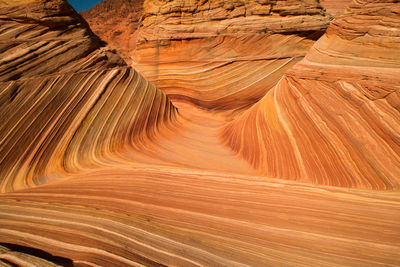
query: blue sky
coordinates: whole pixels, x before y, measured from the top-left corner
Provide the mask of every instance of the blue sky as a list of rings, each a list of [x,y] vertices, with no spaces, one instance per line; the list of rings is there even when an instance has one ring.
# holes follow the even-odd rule
[[[79,12],[87,10],[91,8],[97,4],[98,3],[103,1],[101,0],[68,0],[69,3],[73,6],[75,10]]]

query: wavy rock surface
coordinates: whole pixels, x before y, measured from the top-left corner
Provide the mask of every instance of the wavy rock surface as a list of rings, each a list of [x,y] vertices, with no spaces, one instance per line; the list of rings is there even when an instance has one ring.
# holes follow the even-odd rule
[[[399,137],[400,122],[399,109],[400,39],[400,29],[399,4],[394,1],[356,1],[350,7],[349,12],[333,22],[325,34],[314,46],[306,58],[285,74],[278,84],[258,103],[234,122],[227,126],[222,133],[223,138],[231,148],[269,176],[310,182],[319,184],[376,189],[398,189],[400,185],[400,141]]]
[[[193,104],[204,109],[223,110],[233,110],[246,108],[261,99],[286,71],[302,58],[314,42],[328,26],[331,17],[326,16],[317,1],[179,1],[144,1],[142,26],[139,31],[137,49],[135,55],[135,67],[139,69],[144,76],[154,83],[173,100],[182,101]]]
[[[0,160],[1,192],[10,191],[43,183],[53,178],[98,165],[101,160],[141,141],[143,137],[152,138],[157,130],[174,117],[175,110],[164,94],[144,79],[133,69],[126,66],[122,59],[108,49],[99,46],[99,40],[91,33],[83,19],[64,1],[38,1],[28,4],[1,8],[0,54],[0,82],[2,90],[0,96],[0,114],[2,121],[0,132]]]
[[[136,41],[139,23],[142,13],[143,0],[106,0],[101,2],[91,9],[87,11],[81,12],[81,14],[88,23],[95,34],[108,43],[109,46],[117,50],[126,61],[130,63],[131,59],[130,55],[136,50]]]
[[[180,1],[176,0],[168,1],[152,1],[148,0],[144,2],[142,27],[139,36],[139,41],[183,40],[188,39],[223,36],[234,36],[246,34],[267,33],[285,33],[289,32],[320,31],[322,26],[326,26],[329,22],[325,17],[322,6],[316,1],[252,1],[248,0],[242,1]]]
[[[70,266],[74,263],[72,261],[65,258],[55,257],[43,251],[26,247],[9,244],[0,244],[0,264],[2,267],[25,266],[55,267]]]
[[[388,188],[371,179],[371,187],[363,179],[355,186],[336,175],[312,180],[296,174],[298,155],[308,163],[316,162],[315,172],[330,171],[337,159],[328,146],[321,147],[322,140],[337,145],[341,154],[355,160],[355,150],[368,151],[372,145],[379,156],[396,148],[398,112],[389,107],[399,107],[397,98],[389,95],[382,101],[366,102],[360,91],[373,100],[377,91],[395,88],[396,61],[385,51],[398,45],[395,27],[373,27],[374,19],[364,13],[366,6],[354,5],[353,15],[343,18],[347,25],[337,22],[304,60],[295,66],[282,78],[283,71],[272,79],[266,78],[277,70],[299,61],[314,42],[311,37],[319,33],[254,34],[213,38],[215,43],[203,38],[167,42],[163,49],[171,54],[160,53],[167,64],[163,65],[159,59],[140,65],[149,74],[157,66],[159,75],[169,73],[176,82],[168,84],[171,90],[179,83],[193,87],[190,103],[184,89],[177,90],[173,101],[180,106],[179,113],[163,94],[131,68],[127,67],[116,54],[103,46],[65,2],[52,0],[0,9],[2,27],[0,31],[2,65],[0,93],[0,141],[2,191],[13,191],[0,194],[0,265],[32,264],[52,266],[58,264],[82,266],[400,266],[400,198],[398,190],[369,190],[349,187]],[[397,21],[387,12],[389,4],[395,15],[397,4],[380,2],[380,5],[368,4],[369,14],[383,11],[381,21]],[[286,11],[293,15],[270,15],[284,19],[293,19],[294,13],[305,14],[298,1],[286,1]],[[291,158],[292,141],[302,137],[302,146],[315,152],[313,157],[301,150]],[[358,42],[360,47],[382,48],[379,55],[363,55],[353,43]],[[206,96],[219,93],[214,87],[244,91],[230,99],[224,91],[216,98]],[[175,62],[183,46],[194,59]],[[302,181],[286,181],[255,175],[261,171],[272,176]],[[354,166],[370,174],[362,161],[352,161]],[[385,158],[387,170],[392,171],[396,153],[392,159]],[[316,128],[326,126],[332,129],[315,136]],[[269,91],[258,104],[241,113],[246,108]],[[393,34],[380,43],[370,36],[387,36]],[[335,116],[341,119],[338,128],[332,127]],[[236,108],[235,120],[224,128]],[[370,133],[381,136],[380,140],[368,138]],[[200,94],[193,82],[200,84],[204,92]],[[268,172],[267,164],[275,164],[276,168]],[[283,10],[283,1],[274,1]],[[49,36],[42,44],[39,36]],[[298,125],[292,136],[285,136]],[[33,14],[35,19],[27,19],[26,14]],[[196,48],[201,43],[208,51]],[[370,132],[361,127],[374,126]],[[275,175],[273,171],[293,176]],[[207,100],[205,104],[192,99]],[[333,60],[339,53],[341,60]],[[314,183],[343,186],[334,187]],[[223,140],[220,135],[225,128]],[[358,120],[357,128],[352,124]],[[380,158],[369,158],[370,162]]]
[[[108,69],[113,67],[126,65],[123,60],[108,49],[100,46],[100,40],[90,31],[86,22],[68,5],[61,0],[36,2],[9,7],[2,7],[0,16],[1,24],[0,41],[1,49],[0,82],[14,81],[44,75],[82,71],[87,71],[99,69]]]
[[[241,176],[199,171],[157,167],[151,168],[142,166],[138,168],[123,168],[103,170],[32,189],[0,196],[0,235],[3,242],[18,242],[25,246],[34,246],[51,254],[71,259],[78,266],[262,266],[276,265],[295,266],[398,266],[400,262],[399,226],[400,212],[400,200],[398,192],[368,191],[304,185],[258,177]]]

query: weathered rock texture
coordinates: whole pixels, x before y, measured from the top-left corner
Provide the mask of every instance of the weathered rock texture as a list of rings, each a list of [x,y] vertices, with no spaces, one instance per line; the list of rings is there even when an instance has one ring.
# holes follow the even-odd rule
[[[144,2],[142,27],[139,36],[139,42],[148,41],[179,40],[223,36],[233,36],[263,33],[286,33],[291,32],[320,31],[322,26],[326,26],[329,21],[325,17],[322,7],[315,1],[251,1],[247,0],[243,1],[224,1],[220,0],[214,1],[190,1],[186,0],[160,1],[151,1],[149,0]]]
[[[0,264],[2,267],[25,266],[55,267],[68,266],[72,266],[73,262],[67,258],[55,257],[43,251],[34,249],[30,247],[26,247],[10,244],[0,244]]]
[[[321,5],[325,8],[326,8],[327,12],[335,16],[335,17],[340,15],[344,13],[348,6],[352,1],[353,0],[320,0]]]
[[[299,1],[251,1],[196,1],[192,2],[184,1],[176,1],[171,3],[156,1],[149,1],[145,3],[145,9],[143,13],[144,0],[130,0],[126,1],[116,0],[105,0],[89,10],[81,13],[94,32],[111,47],[117,50],[127,62],[131,63],[135,53],[137,37],[141,20],[148,16],[153,18],[145,20],[146,29],[155,17],[163,16],[163,18],[157,18],[157,22],[162,22],[161,28],[167,27],[180,27],[179,32],[174,29],[169,30],[171,36],[167,36],[167,40],[174,39],[175,35],[180,35],[184,33],[193,35],[192,28],[202,32],[201,37],[219,35],[230,27],[234,37],[236,31],[248,33],[247,30],[258,33],[267,31],[271,24],[267,27],[259,16],[269,16],[273,13],[284,15],[291,15],[322,14],[321,7],[312,1],[306,3]],[[322,0],[321,5],[331,14],[336,16],[343,13],[351,0]],[[254,19],[250,19],[243,25],[239,23],[243,22],[237,19],[252,15]],[[150,32],[145,38],[153,39],[161,37]],[[216,27],[216,22],[236,18],[236,21],[226,21]],[[303,21],[299,23],[296,22],[295,31],[299,29],[300,25],[307,22]],[[289,24],[285,21],[282,26],[276,23],[279,27],[286,28]],[[172,18],[180,21],[166,21]],[[208,24],[207,28],[199,24]],[[315,30],[322,30],[318,25]],[[187,39],[180,36],[177,39]],[[312,10],[305,11],[306,7]],[[285,32],[291,32],[285,28]],[[273,8],[276,3],[277,8]],[[258,25],[253,24],[256,21]]]
[[[0,86],[2,90],[0,96],[0,116],[2,120],[0,131],[0,191],[10,191],[43,183],[51,178],[83,168],[97,165],[104,158],[140,141],[139,135],[153,136],[155,131],[174,116],[174,109],[166,97],[131,68],[127,67],[121,58],[106,48],[100,47],[98,38],[89,30],[86,23],[64,0],[38,1],[33,3],[9,7],[1,7],[0,12]]]
[[[325,15],[321,6],[315,1],[179,1],[144,1],[142,26],[139,31],[135,62],[137,67],[148,79],[152,81],[173,100],[183,100],[205,109],[226,110],[241,109],[253,104],[265,95],[286,71],[303,57],[314,42],[328,26],[331,17]]]
[[[14,6],[24,4],[30,3],[36,1],[34,0],[0,0],[0,6],[4,7],[9,6],[7,7],[11,6]]]
[[[126,61],[130,64],[131,60],[130,56],[134,53],[136,46],[137,33],[139,23],[142,13],[143,0],[106,0],[101,2],[91,9],[80,13],[89,24],[91,29],[103,40],[107,42],[110,47],[117,50]]]
[[[238,119],[227,126],[223,132],[223,138],[230,147],[267,175],[277,177],[328,185],[377,189],[398,189],[400,185],[400,116],[399,112],[400,94],[399,88],[400,80],[400,18],[399,14],[400,6],[396,1],[357,1],[350,6],[349,12],[333,22],[325,34],[314,46],[306,58],[285,74],[278,84],[258,103]]]
[[[166,81],[165,91],[178,87],[173,100],[179,107],[179,114],[165,96],[102,44],[87,27],[84,21],[63,1],[51,0],[0,9],[0,78],[0,175],[2,191],[14,191],[0,194],[0,266],[31,264],[53,266],[63,260],[65,265],[84,266],[400,266],[400,197],[394,174],[398,158],[398,75],[394,49],[398,44],[397,4],[393,2],[359,3],[353,7],[353,13],[335,22],[306,58],[283,76],[283,72],[303,57],[319,30],[277,33],[261,33],[178,40],[153,41],[143,42],[141,68],[148,74],[157,72],[159,85]],[[254,1],[254,6],[270,3],[279,10],[266,16],[278,23],[296,21],[297,16],[309,16],[306,21],[321,18],[321,30],[327,25],[319,5],[313,1]],[[343,162],[356,176],[361,169],[367,176],[352,180],[343,175]],[[257,176],[260,172],[276,177],[304,181],[308,183]],[[234,5],[222,12],[228,13],[244,6],[232,1]],[[158,59],[146,53],[159,47]],[[259,17],[239,16],[243,23]],[[361,48],[367,48],[380,54],[365,54]],[[391,188],[397,190],[369,190],[349,187],[382,189]],[[225,19],[212,22],[217,29]],[[375,175],[371,168],[387,176]],[[266,93],[265,98],[247,109]],[[393,92],[382,98],[382,91]],[[253,2],[247,1],[246,10]]]
[[[36,247],[54,255],[72,259],[76,265],[125,266],[161,266],[267,266],[271,265],[296,266],[399,266],[400,198],[398,192],[370,191],[304,185],[261,178],[231,175],[204,171],[164,168],[142,167],[135,169],[119,168],[90,173],[67,180],[12,194],[0,195],[0,239],[6,242]]]

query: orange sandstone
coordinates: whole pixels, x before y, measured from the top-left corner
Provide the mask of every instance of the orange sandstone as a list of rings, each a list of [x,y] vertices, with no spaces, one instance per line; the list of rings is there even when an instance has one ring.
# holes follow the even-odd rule
[[[332,22],[325,35],[318,40],[304,60],[288,71],[276,86],[258,103],[236,120],[225,127],[221,135],[226,144],[268,176],[302,181],[319,184],[374,189],[398,189],[400,185],[399,108],[399,91],[398,93],[400,59],[398,51],[400,47],[400,18],[397,13],[399,5],[392,1],[358,1],[350,6],[349,12]]]
[[[28,265],[53,266],[61,263],[82,266],[400,266],[399,123],[399,3],[387,0],[354,2],[346,14],[333,21],[324,36],[314,44],[315,40],[324,32],[331,18],[317,1],[144,1],[142,23],[139,29],[135,66],[162,89],[163,93],[130,67],[89,29],[87,24],[64,0],[43,0],[30,3],[0,2],[0,186],[0,266]],[[134,56],[125,42],[121,51],[126,59]],[[120,34],[124,42],[132,37]],[[107,9],[108,1],[97,7]]]

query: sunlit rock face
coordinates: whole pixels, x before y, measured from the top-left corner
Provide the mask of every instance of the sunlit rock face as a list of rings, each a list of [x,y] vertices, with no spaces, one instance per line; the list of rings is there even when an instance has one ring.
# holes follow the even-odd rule
[[[143,0],[106,0],[101,2],[91,9],[87,11],[81,12],[81,14],[85,20],[89,23],[90,27],[94,32],[97,35],[103,40],[107,42],[110,47],[117,50],[119,54],[123,57],[126,62],[130,63],[132,60],[130,55],[134,53],[136,46],[136,41],[139,23],[142,14]]]
[[[349,4],[353,1],[351,0],[320,0],[321,5],[325,8],[328,13],[336,17],[344,13]]]
[[[53,178],[64,176],[69,173],[99,165],[102,159],[136,143],[140,135],[153,135],[152,129],[157,129],[172,118],[175,110],[166,97],[133,69],[126,66],[125,62],[110,49],[100,46],[101,42],[89,29],[86,22],[72,9],[66,1],[55,0],[53,1],[41,1],[8,7],[3,5],[0,10],[0,79],[2,91],[0,97],[0,116],[2,120],[0,131],[0,191],[9,191],[41,184]]]
[[[399,91],[400,57],[400,26],[399,5],[392,1],[357,1],[350,5],[348,12],[332,22],[325,35],[317,41],[305,58],[286,73],[276,86],[258,103],[223,130],[222,139],[235,151],[269,176],[336,186],[376,189],[398,189],[400,181],[400,116],[399,111],[400,95]]]
[[[245,109],[259,100],[274,86],[285,72],[302,58],[315,41],[325,30],[329,24],[331,18],[325,14],[321,5],[316,1],[144,1],[143,17],[139,31],[137,47],[134,60],[138,69],[168,95],[174,101],[181,101],[193,104],[204,109],[224,111]]]
[[[2,29],[0,39],[2,47],[1,51],[0,80],[2,82],[43,75],[81,71],[99,68],[108,68],[126,65],[121,59],[108,49],[100,46],[100,40],[90,30],[86,22],[64,1],[37,1],[32,3],[13,6],[8,8],[3,6],[0,18]]]
[[[182,28],[183,24],[189,22],[189,25],[195,25],[194,20],[199,23],[208,21],[209,26],[206,29],[202,26],[197,27],[203,32],[202,37],[206,35],[221,35],[221,29],[226,29],[226,25],[221,25],[217,26],[215,22],[228,19],[237,18],[245,16],[268,16],[273,13],[285,16],[289,15],[321,14],[321,7],[312,1],[305,3],[301,1],[257,1],[224,1],[214,2],[202,1],[165,3],[158,1],[148,1],[145,5],[145,11],[143,11],[143,6],[144,0],[129,0],[125,1],[117,0],[105,0],[89,10],[80,13],[88,23],[95,34],[108,43],[109,46],[117,50],[127,63],[131,63],[135,53],[137,36],[144,16],[165,15],[164,18],[168,18],[168,12],[176,19],[181,11],[184,16],[177,25]],[[351,0],[322,0],[321,5],[330,14],[336,16],[342,14]],[[253,19],[255,20],[248,20],[247,26],[238,29],[237,25],[242,26],[236,21],[236,30],[243,32],[247,31],[259,33],[268,30],[266,26],[261,24],[255,26],[254,22],[262,23],[262,20]],[[170,34],[175,35],[180,33],[171,28]],[[196,16],[192,21],[187,20],[193,15]],[[150,39],[154,39],[154,34],[150,32]],[[278,7],[273,11],[272,8],[275,3]],[[176,22],[170,21],[170,26],[173,26]],[[147,26],[154,17],[146,22]],[[186,33],[190,33],[190,26]],[[304,8],[311,9],[305,12]],[[186,39],[181,36],[177,39]],[[282,27],[286,27],[286,21]],[[320,30],[319,26],[315,29]],[[229,21],[224,24],[230,24]],[[300,27],[299,23],[296,27]],[[303,21],[300,23],[307,23]]]
[[[316,1],[232,1],[230,6],[221,10],[221,1],[191,1],[199,7],[186,15],[186,1],[147,1],[143,10],[156,10],[143,17],[143,38],[139,43],[137,67],[167,92],[173,101],[131,68],[91,32],[84,21],[64,1],[50,0],[31,3],[15,1],[0,2],[0,183],[2,192],[0,196],[0,266],[285,266],[400,266],[400,196],[398,188],[399,87],[398,56],[399,3],[387,1],[354,2],[349,12],[334,21],[321,40],[314,42],[325,30],[331,19]],[[193,26],[193,33],[182,27],[170,27],[180,17]],[[167,36],[186,36],[200,32],[207,36],[175,40]],[[221,29],[221,24],[229,26],[215,38],[215,29]],[[159,37],[149,34],[152,27],[160,31]],[[165,16],[157,11],[162,5],[168,8]],[[156,25],[151,23],[151,17],[165,20]],[[205,4],[216,19],[206,15]],[[239,29],[237,19],[250,34]],[[268,19],[268,24],[255,22]],[[259,33],[256,27],[267,28]]]
[[[276,33],[297,32],[315,30],[321,30],[321,25],[326,25],[328,21],[324,17],[323,8],[315,1],[220,1],[184,1],[175,0],[171,1],[144,1],[142,27],[140,34],[140,41],[180,40],[198,38],[215,37],[220,35],[227,36],[231,35],[235,36],[239,35],[265,32]]]
[[[5,7],[20,5],[29,3],[34,2],[36,1],[34,0],[0,0],[0,6]]]

